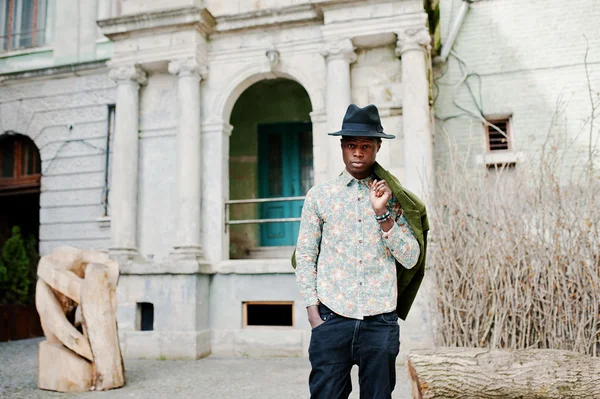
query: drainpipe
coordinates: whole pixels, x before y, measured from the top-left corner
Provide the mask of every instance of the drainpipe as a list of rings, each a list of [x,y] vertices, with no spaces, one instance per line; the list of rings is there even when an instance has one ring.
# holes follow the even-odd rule
[[[474,0],[462,0],[462,4],[458,14],[453,24],[450,32],[448,37],[446,41],[443,45],[441,51],[441,55],[434,60],[435,63],[442,62],[446,61],[451,51],[460,29],[469,9],[471,4]]]

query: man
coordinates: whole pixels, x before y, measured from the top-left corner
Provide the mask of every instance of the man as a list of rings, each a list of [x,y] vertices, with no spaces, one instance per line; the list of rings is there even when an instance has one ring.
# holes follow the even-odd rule
[[[397,263],[408,269],[424,262],[424,256],[420,257],[424,227],[419,227],[420,240],[416,239],[403,211],[402,205],[393,194],[389,184],[375,175],[376,159],[382,140],[396,138],[383,132],[377,108],[373,104],[361,109],[353,104],[348,107],[341,131],[328,134],[341,137],[341,148],[346,168],[337,178],[314,187],[308,192],[304,205],[295,257],[297,279],[301,294],[307,306],[308,320],[312,327],[309,355],[312,369],[309,379],[311,397],[319,399],[347,398],[352,390],[350,372],[353,365],[358,365],[361,398],[390,398],[395,385],[395,364],[399,349],[399,330],[397,310],[399,301]],[[390,177],[405,203],[415,206],[394,178]],[[412,193],[409,197],[417,200]]]

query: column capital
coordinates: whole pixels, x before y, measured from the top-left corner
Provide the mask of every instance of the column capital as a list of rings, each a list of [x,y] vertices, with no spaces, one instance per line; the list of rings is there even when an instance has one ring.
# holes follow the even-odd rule
[[[201,79],[206,76],[207,72],[206,66],[199,64],[196,59],[189,57],[191,58],[176,59],[169,62],[168,69],[169,73],[180,77],[187,76],[199,77]]]
[[[147,74],[139,65],[135,64],[125,65],[114,66],[110,69],[109,74],[109,78],[113,80],[118,83],[136,83],[140,85],[143,85],[147,83]]]
[[[398,36],[396,51],[396,55],[401,56],[404,52],[416,50],[427,51],[431,51],[431,38],[428,29],[425,27],[421,27],[417,28],[410,28],[403,31],[397,32],[397,38]]]
[[[332,41],[326,42],[322,50],[321,49],[321,54],[325,57],[327,61],[339,59],[344,59],[350,64],[356,61],[357,57],[355,51],[355,47],[350,39],[341,39],[343,40]]]

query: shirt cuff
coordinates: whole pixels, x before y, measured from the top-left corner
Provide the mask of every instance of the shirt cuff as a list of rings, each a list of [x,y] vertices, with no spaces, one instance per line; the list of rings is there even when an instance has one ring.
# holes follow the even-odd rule
[[[397,223],[395,222],[394,222],[392,227],[386,232],[385,233],[382,229],[382,236],[384,240],[388,240],[392,237],[389,236],[393,235],[395,230],[398,229]]]

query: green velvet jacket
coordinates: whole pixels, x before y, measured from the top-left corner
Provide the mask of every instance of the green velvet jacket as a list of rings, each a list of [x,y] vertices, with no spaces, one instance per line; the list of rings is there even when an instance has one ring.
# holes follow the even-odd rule
[[[409,311],[413,303],[424,276],[426,259],[427,241],[427,237],[429,226],[425,205],[416,195],[404,188],[402,186],[396,177],[391,174],[377,163],[374,164],[374,172],[377,177],[386,181],[402,208],[405,216],[420,246],[420,256],[415,266],[409,270],[396,261],[398,292],[397,306],[396,310],[398,315],[402,320],[406,320]],[[295,250],[292,259],[292,266],[296,268]]]

